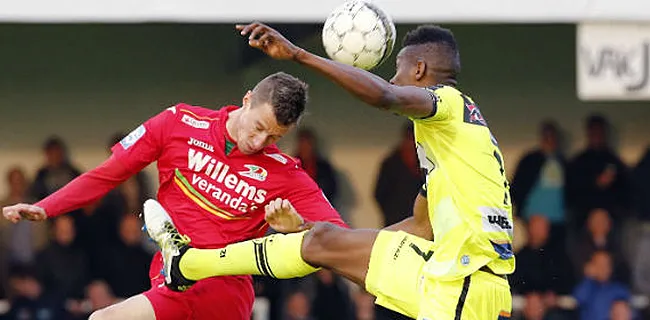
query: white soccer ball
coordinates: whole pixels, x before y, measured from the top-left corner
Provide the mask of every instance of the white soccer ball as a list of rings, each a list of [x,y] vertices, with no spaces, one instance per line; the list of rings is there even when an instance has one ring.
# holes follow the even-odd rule
[[[395,25],[387,14],[375,4],[362,0],[348,0],[333,11],[327,18],[322,31],[322,39],[325,50],[330,58],[339,62],[368,70],[378,66],[390,56],[394,48],[396,36]]]

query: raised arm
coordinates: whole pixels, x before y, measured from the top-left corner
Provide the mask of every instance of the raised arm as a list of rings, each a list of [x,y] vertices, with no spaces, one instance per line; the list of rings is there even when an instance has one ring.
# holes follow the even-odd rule
[[[249,45],[262,51],[274,59],[283,60],[293,60],[322,74],[369,105],[403,115],[415,118],[429,117],[435,113],[434,96],[421,88],[410,86],[396,86],[367,71],[318,56],[298,47],[285,38],[277,31],[261,23],[253,23],[248,25],[238,25],[237,29],[241,31],[241,35],[249,37]]]

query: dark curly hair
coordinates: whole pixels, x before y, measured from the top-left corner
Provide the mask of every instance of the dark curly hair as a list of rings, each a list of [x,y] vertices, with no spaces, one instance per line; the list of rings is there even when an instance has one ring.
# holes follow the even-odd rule
[[[408,32],[403,39],[403,47],[416,46],[422,46],[425,53],[428,53],[427,57],[439,70],[435,71],[447,73],[450,78],[455,78],[460,72],[460,59],[458,47],[456,40],[452,32],[448,29],[435,25],[422,25]]]

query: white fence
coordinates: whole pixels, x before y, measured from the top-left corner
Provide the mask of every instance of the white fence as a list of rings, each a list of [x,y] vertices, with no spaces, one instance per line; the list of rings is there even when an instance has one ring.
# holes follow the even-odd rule
[[[344,0],[322,0],[318,1],[286,0],[269,1],[265,0],[233,1],[203,0],[65,0],[21,0],[19,1],[0,1],[0,21],[17,22],[133,22],[159,21],[180,22],[238,22],[256,20],[271,22],[322,22],[330,11]],[[536,22],[541,23],[595,21],[650,21],[650,1],[644,0],[492,0],[466,0],[444,1],[414,0],[372,0],[382,7],[398,22],[474,23],[479,22]]]

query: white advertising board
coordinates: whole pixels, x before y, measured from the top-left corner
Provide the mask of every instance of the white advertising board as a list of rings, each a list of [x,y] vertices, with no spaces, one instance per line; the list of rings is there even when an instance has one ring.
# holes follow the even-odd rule
[[[113,23],[162,21],[167,22],[192,22],[209,23],[259,20],[269,22],[322,22],[332,9],[344,0],[249,0],[243,1],[231,0],[36,0],[0,0],[0,22],[104,22]],[[399,23],[420,23],[425,22],[448,23],[511,22],[529,22],[540,23],[594,21],[650,21],[650,1],[646,0],[468,0],[439,1],[423,0],[371,0],[386,10]]]
[[[576,47],[577,79],[577,92],[580,99],[585,100],[650,100],[650,22],[643,24],[635,24],[591,23],[579,25],[577,29]]]

